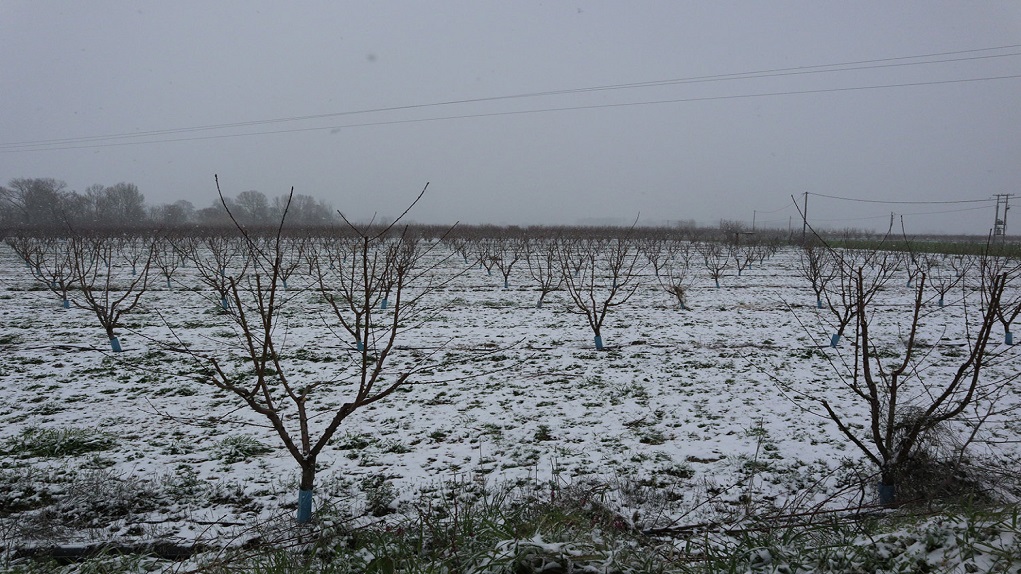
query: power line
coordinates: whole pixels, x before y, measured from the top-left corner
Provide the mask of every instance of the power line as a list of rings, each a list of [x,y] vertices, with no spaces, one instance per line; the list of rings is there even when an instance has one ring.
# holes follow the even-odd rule
[[[67,144],[146,137],[215,130],[365,114],[399,111],[505,100],[614,90],[631,89],[704,82],[837,72],[905,66],[912,66],[1018,56],[1021,52],[910,62],[904,61],[947,56],[953,56],[1019,48],[1021,43],[994,47],[856,61],[798,67],[778,68],[745,72],[586,87],[447,101],[289,117],[146,131],[140,132],[4,143],[0,145],[0,151],[41,151],[32,149],[20,150],[15,148],[34,148]],[[281,131],[263,132],[264,133],[287,133]],[[639,102],[625,105],[643,105]],[[794,93],[814,93],[807,91]],[[52,148],[57,149],[76,149],[72,148]]]
[[[847,222],[856,221],[861,221],[878,219],[882,219],[884,220],[889,217],[889,214],[885,214],[883,215],[870,216],[855,218],[813,218],[812,222],[820,222],[849,221]]]
[[[924,212],[903,213],[898,215],[910,216],[921,215],[933,215],[953,213],[959,213],[971,211],[984,211],[988,210],[988,206],[984,206],[980,207],[975,207],[952,210],[947,210]]]
[[[786,205],[779,208],[771,210],[754,210],[758,213],[765,214],[771,214],[791,209],[791,205]]]
[[[853,222],[873,220],[886,220],[892,215],[889,213],[879,215],[865,216],[854,218],[848,218],[844,217],[836,218],[813,218],[813,221],[825,223],[842,222]],[[936,215],[974,211],[984,211],[989,209],[987,205],[982,207],[972,207],[960,209],[922,212],[904,213],[897,213],[898,216],[923,216]],[[933,202],[936,203],[955,203],[953,202]]]
[[[994,201],[993,199],[967,200],[941,201],[904,201],[874,200],[842,197],[811,192],[807,193],[814,196],[861,203],[886,204],[914,204],[919,205],[942,204],[986,203]]]
[[[8,153],[83,149],[218,139],[248,136],[335,130],[349,128],[394,125],[463,119],[471,119],[555,112],[587,110],[713,101],[782,96],[831,93],[954,84],[1015,79],[1021,78],[1021,74],[999,76],[864,86],[787,91],[669,99],[647,101],[560,107],[551,108],[443,116],[423,118],[369,122],[328,126],[285,129],[244,133],[160,139],[139,141],[77,145],[35,144],[0,144],[0,153]],[[122,135],[117,138],[141,137]],[[812,194],[827,197],[820,194]]]

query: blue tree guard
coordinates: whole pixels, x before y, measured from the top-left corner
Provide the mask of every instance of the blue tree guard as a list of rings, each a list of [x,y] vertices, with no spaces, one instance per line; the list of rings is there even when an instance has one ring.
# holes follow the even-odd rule
[[[840,338],[840,334],[838,333],[834,333],[831,337],[830,346],[834,348],[836,348],[839,342]]]
[[[604,349],[603,342],[601,336],[597,335],[594,337],[594,341],[596,350],[602,350]]]
[[[110,344],[113,352],[119,353],[123,351],[118,337],[115,336],[110,339]]]
[[[226,296],[222,296],[221,299],[221,305],[224,310],[229,310],[230,306],[229,300]]]
[[[892,505],[894,503],[896,490],[895,485],[879,483],[878,488],[879,501],[881,505],[886,506]]]
[[[944,296],[941,294],[938,301],[938,307],[940,307],[940,308],[944,307]]]
[[[505,277],[503,288],[505,289],[509,289],[509,282]]]
[[[361,352],[365,350],[365,347],[363,342],[357,339],[356,344],[356,348],[358,352]]]
[[[1006,331],[1005,333],[1005,337],[1004,341],[1006,345],[1013,345],[1013,341],[1012,332],[1010,331]]]
[[[64,297],[62,301],[62,307],[65,309],[70,309],[70,302],[68,298]]]
[[[823,303],[821,297],[817,297],[817,306],[816,304],[817,309],[822,309],[823,307]]]
[[[311,522],[312,516],[313,491],[300,489],[299,491],[297,517],[297,522],[300,524],[307,524]]]
[[[388,306],[388,299],[387,297],[383,297],[380,304],[380,309],[382,310],[386,310]]]

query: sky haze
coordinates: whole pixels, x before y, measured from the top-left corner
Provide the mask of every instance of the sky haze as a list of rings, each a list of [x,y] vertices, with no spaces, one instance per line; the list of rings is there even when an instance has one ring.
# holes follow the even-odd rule
[[[662,223],[693,220],[708,225],[726,219],[784,228],[800,218],[790,199],[810,192],[808,220],[822,227],[886,228],[892,214],[903,215],[908,232],[986,233],[993,223],[993,195],[1019,193],[1021,169],[1021,2],[1005,2],[404,2],[45,2],[0,0],[0,185],[13,178],[52,177],[79,191],[94,183],[135,182],[152,205],[184,198],[203,208],[216,200],[214,173],[230,196],[254,188],[272,197],[289,191],[315,196],[356,218],[397,215],[429,181],[429,192],[411,216],[427,223],[572,224],[599,221]],[[1021,210],[1012,210],[1011,233],[1021,232]]]

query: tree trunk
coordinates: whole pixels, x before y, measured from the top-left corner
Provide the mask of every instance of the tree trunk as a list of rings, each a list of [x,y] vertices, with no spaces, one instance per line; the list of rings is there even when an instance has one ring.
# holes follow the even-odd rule
[[[119,339],[115,334],[112,328],[105,328],[108,336],[112,351],[116,353],[122,352],[122,348]]]
[[[884,467],[881,471],[881,477],[878,486],[879,501],[882,506],[889,507],[894,505],[896,498],[896,481],[892,471],[888,468]]]
[[[296,519],[299,524],[307,524],[311,522],[312,514],[313,491],[315,474],[315,458],[301,463],[301,479],[299,485],[299,490],[297,515]]]

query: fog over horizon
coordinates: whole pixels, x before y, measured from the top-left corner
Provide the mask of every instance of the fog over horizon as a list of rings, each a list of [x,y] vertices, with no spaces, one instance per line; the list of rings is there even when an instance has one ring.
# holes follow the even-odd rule
[[[272,198],[290,191],[320,199],[354,219],[396,218],[429,182],[427,194],[408,217],[415,222],[514,225],[670,224],[692,221],[709,227],[727,219],[759,228],[800,228],[799,206],[808,192],[808,219],[819,229],[887,229],[892,218],[909,233],[986,234],[993,225],[996,195],[1019,193],[1021,166],[1021,2],[573,2],[297,2],[124,2],[101,0],[87,3],[0,2],[0,186],[18,178],[56,178],[80,193],[93,184],[134,183],[151,206],[184,199],[203,209],[217,201],[214,173],[228,196],[255,189]],[[1007,232],[1021,233],[1021,216],[1011,209]]]

